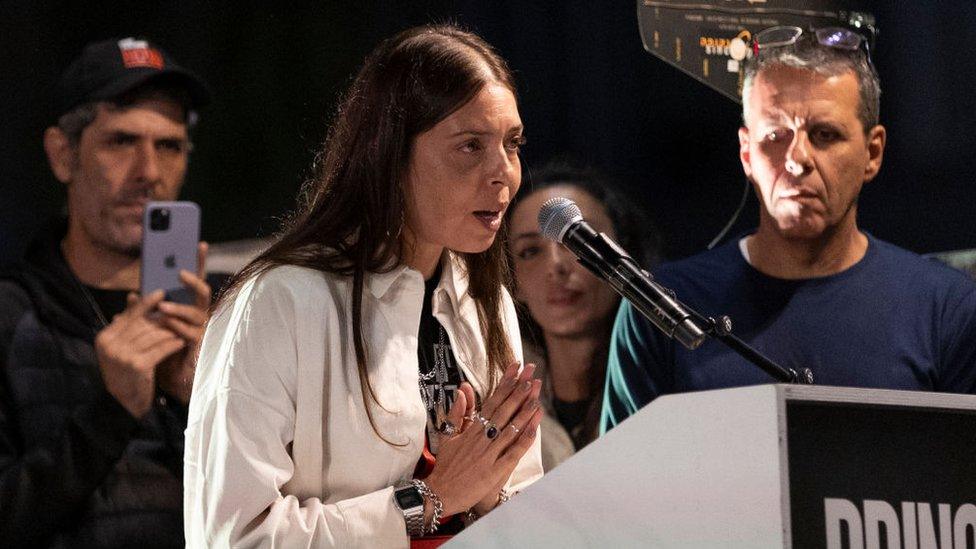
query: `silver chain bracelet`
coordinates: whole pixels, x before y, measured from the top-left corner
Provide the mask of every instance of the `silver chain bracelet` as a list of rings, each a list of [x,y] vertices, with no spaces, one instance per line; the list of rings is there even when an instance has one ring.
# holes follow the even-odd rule
[[[434,493],[427,485],[424,481],[417,479],[413,479],[412,483],[425,498],[429,499],[433,508],[433,512],[431,522],[429,528],[425,526],[420,535],[425,535],[435,533],[439,526],[440,521],[444,513],[444,509],[443,504],[439,496]]]

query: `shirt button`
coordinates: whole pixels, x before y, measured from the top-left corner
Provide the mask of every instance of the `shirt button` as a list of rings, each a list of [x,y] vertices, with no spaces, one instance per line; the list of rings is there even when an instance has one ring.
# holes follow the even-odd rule
[[[161,406],[166,406],[167,404],[167,400],[165,396],[164,395],[160,395],[157,399],[157,403]]]

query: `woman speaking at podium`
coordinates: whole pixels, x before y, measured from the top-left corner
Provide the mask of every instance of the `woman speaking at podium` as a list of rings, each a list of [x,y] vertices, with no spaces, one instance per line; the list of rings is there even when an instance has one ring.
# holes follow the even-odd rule
[[[238,274],[216,306],[201,348],[189,416],[185,456],[185,527],[188,546],[397,547],[435,542],[429,534],[449,532],[489,511],[541,476],[538,430],[540,382],[531,380],[533,366],[519,367],[522,353],[514,306],[504,284],[508,271],[500,233],[504,212],[521,184],[519,149],[523,139],[512,76],[504,61],[479,37],[448,25],[413,28],[381,43],[368,58],[341,102],[299,209],[275,244]]]

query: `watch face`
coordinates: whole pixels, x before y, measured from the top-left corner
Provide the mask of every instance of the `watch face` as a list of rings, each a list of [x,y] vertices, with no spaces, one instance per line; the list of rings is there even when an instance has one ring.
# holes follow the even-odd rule
[[[405,510],[424,505],[423,504],[423,497],[416,488],[405,488],[395,492],[396,500],[401,509]]]

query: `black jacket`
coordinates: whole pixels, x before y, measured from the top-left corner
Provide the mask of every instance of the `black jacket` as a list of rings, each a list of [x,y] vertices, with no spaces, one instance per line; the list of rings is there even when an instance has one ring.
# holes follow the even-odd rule
[[[64,233],[63,224],[45,233],[28,251],[24,262],[0,275],[0,547],[183,547],[182,461],[186,408],[160,393],[146,417],[138,422],[105,390],[94,353],[93,340],[99,326],[95,313],[82,293],[80,283],[68,268],[58,245]]]

